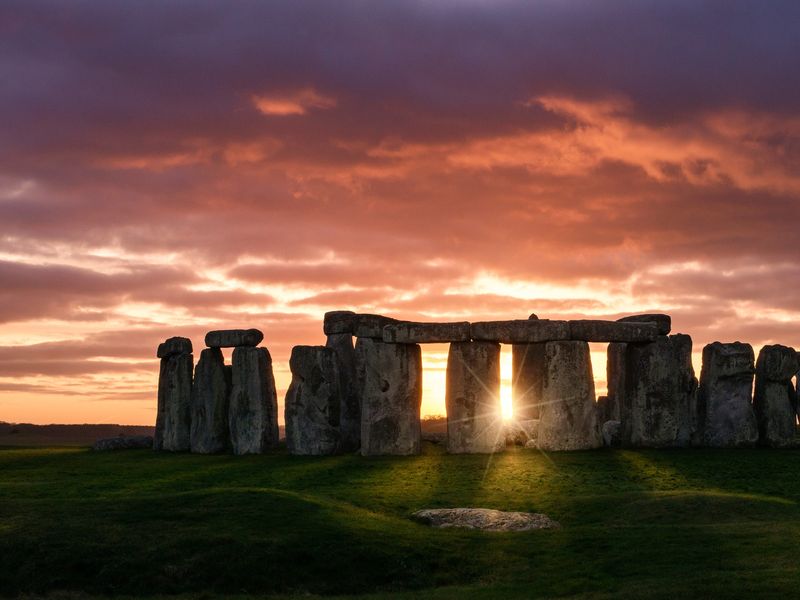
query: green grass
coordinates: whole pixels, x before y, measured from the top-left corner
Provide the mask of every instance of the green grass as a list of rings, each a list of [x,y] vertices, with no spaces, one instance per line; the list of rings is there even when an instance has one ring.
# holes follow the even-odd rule
[[[146,450],[96,454],[82,449],[0,449],[0,594],[62,597],[165,595],[357,595],[406,598],[664,597],[794,597],[800,585],[800,452],[767,450],[601,451],[542,455],[536,451],[512,449],[496,457],[444,455],[438,447],[426,446],[423,456],[404,458],[343,456],[317,459],[290,457],[280,453],[248,457],[155,454]],[[410,520],[408,514],[422,507],[472,506],[546,513],[562,523],[562,529],[507,534],[431,529]]]

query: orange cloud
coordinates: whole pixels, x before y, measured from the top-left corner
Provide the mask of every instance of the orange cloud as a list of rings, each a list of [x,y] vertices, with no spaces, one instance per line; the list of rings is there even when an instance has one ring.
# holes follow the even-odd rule
[[[262,114],[270,116],[280,116],[303,115],[313,109],[325,110],[335,107],[337,103],[335,98],[319,93],[314,88],[308,87],[290,92],[255,95],[252,99],[255,106]]]

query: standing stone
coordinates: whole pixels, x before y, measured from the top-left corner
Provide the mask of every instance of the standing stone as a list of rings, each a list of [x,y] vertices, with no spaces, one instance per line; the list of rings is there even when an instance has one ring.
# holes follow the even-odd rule
[[[238,455],[245,454],[261,453],[270,448],[274,448],[278,443],[277,399],[271,357],[266,348],[238,347],[233,351],[232,370],[232,387],[228,417],[230,436],[233,453]]]
[[[422,363],[420,346],[415,344],[393,344],[370,338],[359,338],[355,347],[358,389],[362,404],[361,437],[361,452],[364,456],[388,454],[401,455],[419,454],[420,449],[420,409],[422,394]]]
[[[607,351],[607,362],[606,366],[607,376],[607,393],[606,420],[626,421],[630,415],[623,414],[626,371],[626,364],[627,344],[618,342],[608,344]]]
[[[327,338],[326,346],[335,352],[340,388],[340,423],[339,427],[340,439],[340,451],[349,452],[359,450],[361,443],[361,403],[358,392],[356,377],[356,363],[352,337],[349,333],[342,334],[330,334]]]
[[[225,366],[222,351],[218,348],[207,348],[202,351],[195,370],[191,400],[191,429],[190,444],[192,452],[206,454],[223,452],[229,448],[228,417],[231,382],[230,372]]]
[[[767,345],[760,351],[756,365],[755,388],[753,406],[758,424],[760,444],[774,447],[788,447],[794,445],[796,426],[796,414],[794,392],[791,381],[798,368],[798,361],[794,348],[778,345]]]
[[[492,342],[456,342],[450,344],[446,377],[446,400],[448,440],[446,449],[451,453],[490,453],[502,450],[505,445],[501,415],[500,396],[500,344]]]
[[[694,420],[692,414],[697,385],[691,358],[693,340],[687,335],[678,334],[670,336],[660,336],[655,342],[646,344],[628,344],[626,353],[624,407],[622,411],[627,417],[622,424],[622,439],[625,444],[637,447],[685,447],[690,445]]]
[[[754,445],[758,439],[758,428],[751,401],[754,371],[754,353],[751,345],[738,342],[726,344],[715,342],[704,347],[697,406],[698,430],[698,444],[714,447],[738,447]]]
[[[193,354],[180,354],[169,356],[161,359],[158,389],[158,406],[156,426],[153,446],[154,450],[161,450],[177,452],[190,450],[190,411],[192,382]]]
[[[533,343],[529,344],[512,344],[512,386],[513,414],[515,420],[525,420],[538,419],[540,414],[540,404],[542,400],[543,385],[546,373],[545,356],[545,343]]]
[[[328,455],[338,453],[340,446],[340,419],[341,391],[335,350],[322,346],[295,346],[292,350],[290,361],[292,379],[285,398],[285,411],[286,441],[288,452],[295,455]]]
[[[580,341],[547,342],[545,350],[546,377],[543,388],[543,393],[538,432],[538,448],[545,450],[572,450],[596,448],[602,445],[595,403],[595,391],[588,343]]]

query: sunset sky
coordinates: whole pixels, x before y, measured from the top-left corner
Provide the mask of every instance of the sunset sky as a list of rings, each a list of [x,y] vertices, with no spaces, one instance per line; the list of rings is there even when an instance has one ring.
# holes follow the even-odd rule
[[[0,5],[0,420],[41,423],[110,422],[152,425],[156,417],[157,343],[174,334],[192,338],[198,355],[207,329],[258,327],[273,357],[281,404],[289,382],[288,357],[293,344],[323,344],[322,315],[327,310],[347,309],[419,320],[472,320],[504,318],[611,318],[642,311],[664,311],[673,315],[673,331],[692,334],[696,353],[711,340],[800,345],[800,2],[505,1],[365,2],[48,2],[7,0]],[[442,413],[446,345],[426,350],[424,414]],[[599,393],[606,383],[601,345],[595,354]]]

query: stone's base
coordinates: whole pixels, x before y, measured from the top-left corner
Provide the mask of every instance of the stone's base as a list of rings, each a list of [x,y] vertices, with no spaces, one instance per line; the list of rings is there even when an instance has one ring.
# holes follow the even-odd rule
[[[385,343],[377,339],[359,338],[355,347],[356,361],[357,387],[362,403],[361,438],[361,453],[366,456],[377,455],[411,455],[420,453],[420,409],[422,394],[422,367],[421,350],[418,345]]]
[[[791,447],[795,446],[796,428],[796,401],[791,381],[798,368],[798,359],[794,348],[777,345],[764,346],[759,354],[756,366],[755,389],[753,404],[759,431],[759,444],[772,447]]]
[[[296,455],[329,455],[337,453],[340,449],[339,419],[340,415],[341,391],[335,350],[322,346],[294,346],[290,360],[292,379],[286,395],[285,404],[286,442],[288,453]]]
[[[588,343],[572,341],[547,342],[545,358],[547,367],[547,375],[543,389],[543,401],[541,407],[537,442],[540,449],[551,451],[587,449],[600,447],[602,442],[597,421],[594,384]]]
[[[545,343],[536,343],[534,344],[513,344],[512,349],[512,387],[513,409],[515,419],[520,420],[538,419],[542,397],[543,382],[546,374],[545,357]]]
[[[525,447],[528,442],[537,440],[538,430],[539,420],[537,419],[520,421],[516,419],[503,423],[505,444],[508,446],[512,445]]]
[[[358,394],[356,374],[355,354],[352,335],[346,334],[328,334],[326,346],[334,351],[335,355],[340,385],[340,412],[339,421],[340,449],[343,453],[359,450],[361,443],[361,404]]]
[[[233,351],[232,370],[232,388],[229,407],[229,426],[231,445],[234,454],[258,454],[278,445],[277,398],[273,374],[271,358],[266,348],[239,347]]]
[[[457,342],[450,345],[447,368],[446,402],[448,425],[448,437],[447,450],[451,453],[490,453],[500,451],[505,447],[500,402],[500,345],[492,342]]]
[[[439,509],[423,509],[412,514],[414,519],[435,528],[458,528],[475,529],[485,531],[527,531],[539,529],[559,528],[560,524],[543,514],[519,512],[510,512],[481,508],[443,508]]]
[[[603,423],[601,430],[603,441],[603,445],[607,447],[621,447],[622,443],[621,430],[621,422],[617,420],[608,420]]]
[[[191,424],[190,447],[192,452],[209,454],[223,452],[229,449],[228,418],[231,383],[230,371],[226,368],[221,350],[217,348],[207,348],[202,351],[195,369],[191,401]]]
[[[161,364],[158,389],[158,409],[153,449],[177,452],[189,451],[190,447],[190,412],[192,381],[193,357],[190,353],[170,356],[161,360]]]
[[[703,364],[697,402],[698,422],[697,445],[712,447],[745,447],[754,445],[758,439],[758,428],[751,402],[754,371],[754,352],[750,345],[737,342],[726,344],[716,342],[706,346],[703,351]]]

